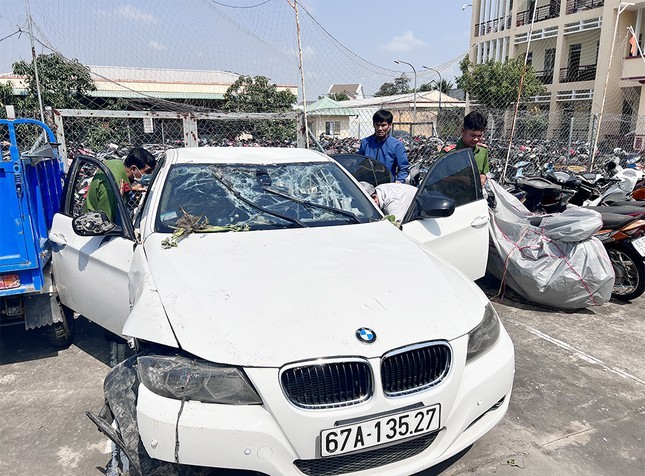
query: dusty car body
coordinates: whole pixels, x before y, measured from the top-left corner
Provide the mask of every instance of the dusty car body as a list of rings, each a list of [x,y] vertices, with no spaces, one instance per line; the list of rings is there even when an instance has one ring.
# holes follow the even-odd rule
[[[496,425],[507,412],[514,374],[514,346],[489,302],[472,280],[482,276],[486,262],[486,208],[472,156],[461,154],[430,171],[401,230],[387,221],[354,179],[329,157],[303,149],[203,148],[170,150],[156,173],[144,202],[132,223],[122,202],[116,226],[106,232],[104,216],[85,214],[75,184],[103,165],[89,158],[75,162],[70,172],[63,211],[55,217],[50,238],[58,244],[53,260],[61,302],[111,331],[130,338],[140,353],[106,379],[106,394],[110,403],[116,374],[124,371],[124,392],[133,390],[129,409],[113,411],[122,434],[115,436],[133,454],[142,445],[145,459],[190,465],[251,470],[267,474],[410,474],[435,465],[467,447]]]

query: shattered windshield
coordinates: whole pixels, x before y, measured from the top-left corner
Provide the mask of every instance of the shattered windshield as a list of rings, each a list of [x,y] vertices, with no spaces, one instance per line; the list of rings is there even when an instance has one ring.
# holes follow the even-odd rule
[[[177,221],[187,214],[202,218],[203,222],[213,226],[249,230],[339,225],[369,222],[382,219],[371,202],[335,163],[307,163],[280,164],[178,164],[171,167],[162,194],[155,227],[158,232],[170,233],[177,228]]]

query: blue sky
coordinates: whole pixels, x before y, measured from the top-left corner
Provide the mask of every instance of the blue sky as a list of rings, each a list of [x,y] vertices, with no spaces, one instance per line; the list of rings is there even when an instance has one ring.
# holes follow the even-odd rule
[[[55,0],[29,0],[37,38],[64,55],[90,65],[232,71],[240,74],[263,75],[280,84],[299,84],[294,16],[287,0]],[[410,66],[394,64],[395,59],[409,62],[417,68],[419,85],[438,78],[436,73],[423,70],[421,66],[439,67],[444,79],[451,79],[458,73],[457,62],[468,49],[472,8],[463,9],[464,0],[299,0],[321,27],[303,11],[300,16],[308,97],[324,94],[330,83],[357,82],[364,84],[366,94],[372,94],[384,81],[391,81],[404,71],[412,77]],[[0,42],[0,72],[10,72],[12,62],[29,58],[30,50],[27,34],[23,33]],[[4,1],[0,16],[0,39],[19,28],[26,29],[25,1]],[[37,53],[50,52],[46,47],[36,44]]]
[[[301,0],[308,11],[338,40],[364,59],[383,67],[409,72],[410,67],[393,64],[394,59],[410,62],[420,71],[422,65],[433,67],[443,64],[466,52],[469,47],[472,7],[467,7],[462,11],[462,5],[472,3],[461,0]]]

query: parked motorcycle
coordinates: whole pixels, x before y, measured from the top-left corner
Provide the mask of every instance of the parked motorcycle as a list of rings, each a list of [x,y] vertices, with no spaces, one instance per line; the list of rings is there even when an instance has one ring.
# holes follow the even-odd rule
[[[583,205],[589,205],[593,206],[607,204],[618,201],[629,199],[634,189],[639,177],[639,173],[633,168],[623,168],[613,161],[609,161],[606,165],[607,174],[611,185],[603,191],[597,197],[588,199]]]
[[[632,300],[642,295],[645,289],[645,220],[630,216],[607,212],[602,212],[603,228],[594,235],[604,244],[615,272],[615,281],[611,297],[622,300]]]

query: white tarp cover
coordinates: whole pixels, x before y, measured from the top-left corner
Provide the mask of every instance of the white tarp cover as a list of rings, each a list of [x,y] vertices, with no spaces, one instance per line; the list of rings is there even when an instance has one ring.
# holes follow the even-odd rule
[[[595,211],[575,207],[558,214],[546,215],[539,221],[540,215],[528,211],[520,201],[493,180],[488,180],[486,187],[496,196],[496,207],[489,210],[491,220],[488,271],[504,282],[519,294],[531,301],[556,308],[573,309],[602,304],[610,299],[614,282],[614,271],[604,246],[593,234],[602,227],[601,215]],[[531,226],[531,222],[539,222],[539,226]]]

